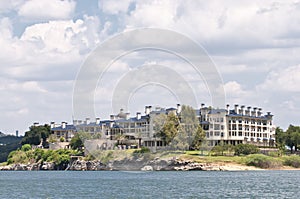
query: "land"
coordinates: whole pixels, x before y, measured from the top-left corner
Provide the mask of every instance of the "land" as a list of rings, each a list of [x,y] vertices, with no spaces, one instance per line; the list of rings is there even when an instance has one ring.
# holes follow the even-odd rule
[[[181,151],[168,151],[152,153],[147,152],[143,153],[137,150],[115,150],[113,151],[99,151],[92,153],[85,157],[81,156],[72,156],[68,164],[58,167],[55,162],[48,161],[43,161],[23,163],[15,163],[8,165],[4,163],[0,166],[0,170],[74,170],[76,171],[89,170],[93,171],[98,170],[105,170],[116,171],[120,170],[125,171],[190,171],[194,170],[209,171],[232,171],[267,170],[299,170],[300,165],[299,156],[290,156],[272,157],[259,154],[244,156],[215,156],[203,155],[198,151],[189,151],[185,152]]]

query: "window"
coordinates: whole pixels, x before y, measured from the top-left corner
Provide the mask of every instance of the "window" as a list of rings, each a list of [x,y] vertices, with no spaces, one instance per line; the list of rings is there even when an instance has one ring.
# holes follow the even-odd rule
[[[213,134],[216,136],[220,136],[220,132],[218,131],[217,131]]]
[[[242,132],[240,132],[239,131],[238,136],[242,136]]]
[[[220,130],[220,125],[218,124],[214,124],[214,130]]]

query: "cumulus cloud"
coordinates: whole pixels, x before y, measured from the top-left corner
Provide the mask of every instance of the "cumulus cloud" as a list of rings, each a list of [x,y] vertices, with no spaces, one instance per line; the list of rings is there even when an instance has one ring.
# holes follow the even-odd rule
[[[227,102],[260,106],[274,112],[280,124],[288,123],[290,111],[299,108],[297,104],[300,100],[299,91],[299,83],[300,21],[299,2],[289,1],[280,2],[255,0],[247,3],[228,0],[221,3],[216,0],[206,2],[200,1],[192,1],[170,0],[162,1],[154,0],[138,1],[134,0],[116,1],[98,1],[98,14],[92,8],[88,8],[88,3],[77,2],[73,0],[54,0],[50,1],[42,0],[1,0],[0,5],[0,91],[5,98],[0,98],[0,104],[9,104],[1,109],[0,120],[7,124],[4,131],[8,131],[17,123],[24,129],[34,121],[66,120],[71,117],[72,86],[78,70],[83,61],[96,46],[110,36],[133,28],[150,27],[167,28],[185,34],[203,46],[216,64],[225,82],[225,88],[227,96]],[[98,94],[101,90],[105,96],[111,95],[110,87],[124,72],[148,62],[155,62],[169,66],[180,73],[196,88],[195,92],[199,93],[199,102],[209,102],[209,94],[203,82],[199,81],[197,76],[180,62],[164,55],[132,53],[132,57],[128,55],[112,65],[104,79],[108,82],[104,87],[99,86],[95,96],[102,102],[97,101],[99,106],[103,106],[103,96]],[[106,117],[110,114],[103,111],[100,117]],[[137,96],[138,102],[144,99]],[[16,34],[16,29],[21,32]],[[300,117],[294,114],[294,118]],[[7,118],[15,121],[10,122]]]
[[[111,14],[115,14],[126,13],[128,10],[131,2],[133,2],[133,0],[124,0],[120,1],[116,0],[109,0],[105,1],[99,0],[98,5],[99,8],[105,13]]]
[[[281,69],[276,71],[272,71],[268,76],[266,80],[263,84],[258,86],[258,88],[269,91],[292,92],[300,92],[300,86],[299,88],[300,82],[300,65],[295,65],[297,66],[292,66],[284,68]]]
[[[49,1],[45,0],[28,0],[30,1],[26,1],[22,6],[21,5],[18,11],[18,15],[22,17],[26,20],[35,20],[33,21],[40,20],[44,20],[65,19],[70,19],[73,15],[75,10],[76,4],[73,0],[53,0]]]
[[[3,13],[7,13],[18,8],[19,6],[23,4],[25,0],[1,0],[0,3],[0,14]]]

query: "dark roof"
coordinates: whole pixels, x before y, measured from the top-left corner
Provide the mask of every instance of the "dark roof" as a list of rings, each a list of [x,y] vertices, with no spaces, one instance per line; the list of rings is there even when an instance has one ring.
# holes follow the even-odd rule
[[[223,112],[227,112],[227,110],[225,109],[213,109],[209,111],[209,114],[217,114]]]
[[[62,126],[51,128],[51,131],[63,131],[72,130],[76,130],[75,126],[73,125],[66,125],[65,129],[64,127],[63,129]]]

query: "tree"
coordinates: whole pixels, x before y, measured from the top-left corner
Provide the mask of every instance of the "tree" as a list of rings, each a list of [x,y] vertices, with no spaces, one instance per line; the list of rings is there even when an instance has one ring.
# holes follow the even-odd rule
[[[205,138],[205,133],[201,126],[200,126],[198,118],[197,118],[195,110],[190,106],[183,105],[182,108],[182,110],[179,117],[180,117],[180,123],[185,132],[186,132],[188,144],[190,149],[200,149],[203,142]]]
[[[35,145],[39,145],[42,138],[43,143],[43,147],[46,143],[46,139],[49,137],[50,133],[50,126],[46,124],[45,125],[37,126],[31,126],[29,129],[29,131],[25,132],[25,136],[23,138],[21,142],[22,145],[26,144]]]
[[[164,140],[168,145],[174,138],[177,134],[179,129],[180,122],[179,124],[179,119],[175,113],[171,112],[167,115],[167,117],[162,129],[161,130],[161,135],[160,135]]]
[[[86,140],[91,139],[91,134],[86,132],[78,132],[80,133],[76,133],[72,138],[70,142],[70,145],[72,149],[77,150],[75,149],[81,150],[84,146],[85,139]]]
[[[293,149],[294,147],[296,152],[298,150],[298,146],[300,143],[300,127],[298,126],[296,126],[290,125],[286,131],[285,134],[284,138],[285,142],[286,145],[290,147],[291,153],[293,153]]]

